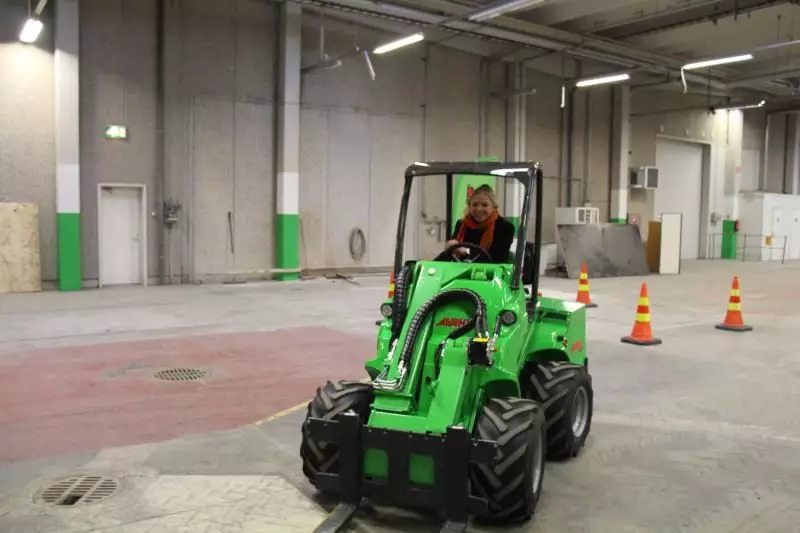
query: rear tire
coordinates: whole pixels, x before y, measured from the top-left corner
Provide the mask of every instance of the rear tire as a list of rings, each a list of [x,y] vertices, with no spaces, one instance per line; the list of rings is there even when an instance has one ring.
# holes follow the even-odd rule
[[[470,475],[473,494],[487,499],[489,504],[488,516],[478,518],[496,524],[511,524],[529,520],[533,515],[541,493],[545,464],[545,419],[543,410],[535,401],[517,398],[490,399],[477,419],[475,434],[477,438],[497,442],[499,446],[498,456],[490,463],[470,466]]]
[[[533,366],[524,395],[540,403],[545,412],[546,420],[548,460],[564,460],[577,456],[584,445],[590,432],[593,412],[593,391],[591,377],[584,366],[566,362],[545,362]]]
[[[308,405],[306,419],[302,426],[302,438],[300,450],[300,454],[303,461],[303,473],[314,486],[317,473],[339,473],[339,446],[335,444],[312,440],[309,434],[307,419],[311,417],[332,420],[351,409],[360,416],[362,423],[366,422],[374,396],[371,384],[358,382],[344,381],[327,382],[323,387],[317,389],[316,395]]]

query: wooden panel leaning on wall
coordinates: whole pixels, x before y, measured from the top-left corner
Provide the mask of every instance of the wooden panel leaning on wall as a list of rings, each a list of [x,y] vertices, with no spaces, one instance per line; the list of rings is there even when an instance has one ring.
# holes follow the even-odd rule
[[[42,290],[40,254],[39,221],[39,210],[37,204],[27,203],[0,203],[0,293],[9,292],[34,292]]]

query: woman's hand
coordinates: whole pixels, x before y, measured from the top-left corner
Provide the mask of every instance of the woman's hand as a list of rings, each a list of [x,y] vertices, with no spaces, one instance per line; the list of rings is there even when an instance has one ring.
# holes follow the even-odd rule
[[[467,254],[467,249],[463,247],[454,249],[451,253],[454,255],[461,256]],[[452,239],[445,243],[445,250],[452,246],[460,244],[460,241],[456,239]]]

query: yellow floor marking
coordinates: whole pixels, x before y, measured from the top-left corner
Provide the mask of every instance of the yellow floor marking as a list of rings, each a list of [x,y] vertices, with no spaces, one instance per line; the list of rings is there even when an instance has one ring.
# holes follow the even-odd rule
[[[275,421],[298,411],[306,407],[310,400],[309,400],[283,410],[270,416],[260,420],[253,423],[257,425]],[[363,383],[367,383],[371,381],[370,378],[365,378],[359,381]]]

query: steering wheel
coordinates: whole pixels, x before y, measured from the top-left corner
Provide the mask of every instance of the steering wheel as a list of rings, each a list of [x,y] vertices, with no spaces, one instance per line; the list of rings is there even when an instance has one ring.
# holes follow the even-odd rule
[[[447,258],[453,259],[457,262],[465,262],[472,263],[476,261],[481,257],[485,257],[490,263],[494,261],[493,260],[488,250],[476,244],[468,242],[457,243],[448,247],[439,254],[433,261],[441,261]],[[465,260],[460,257],[456,256],[453,252],[457,249],[462,247],[474,250],[478,252],[474,258],[467,259]]]

